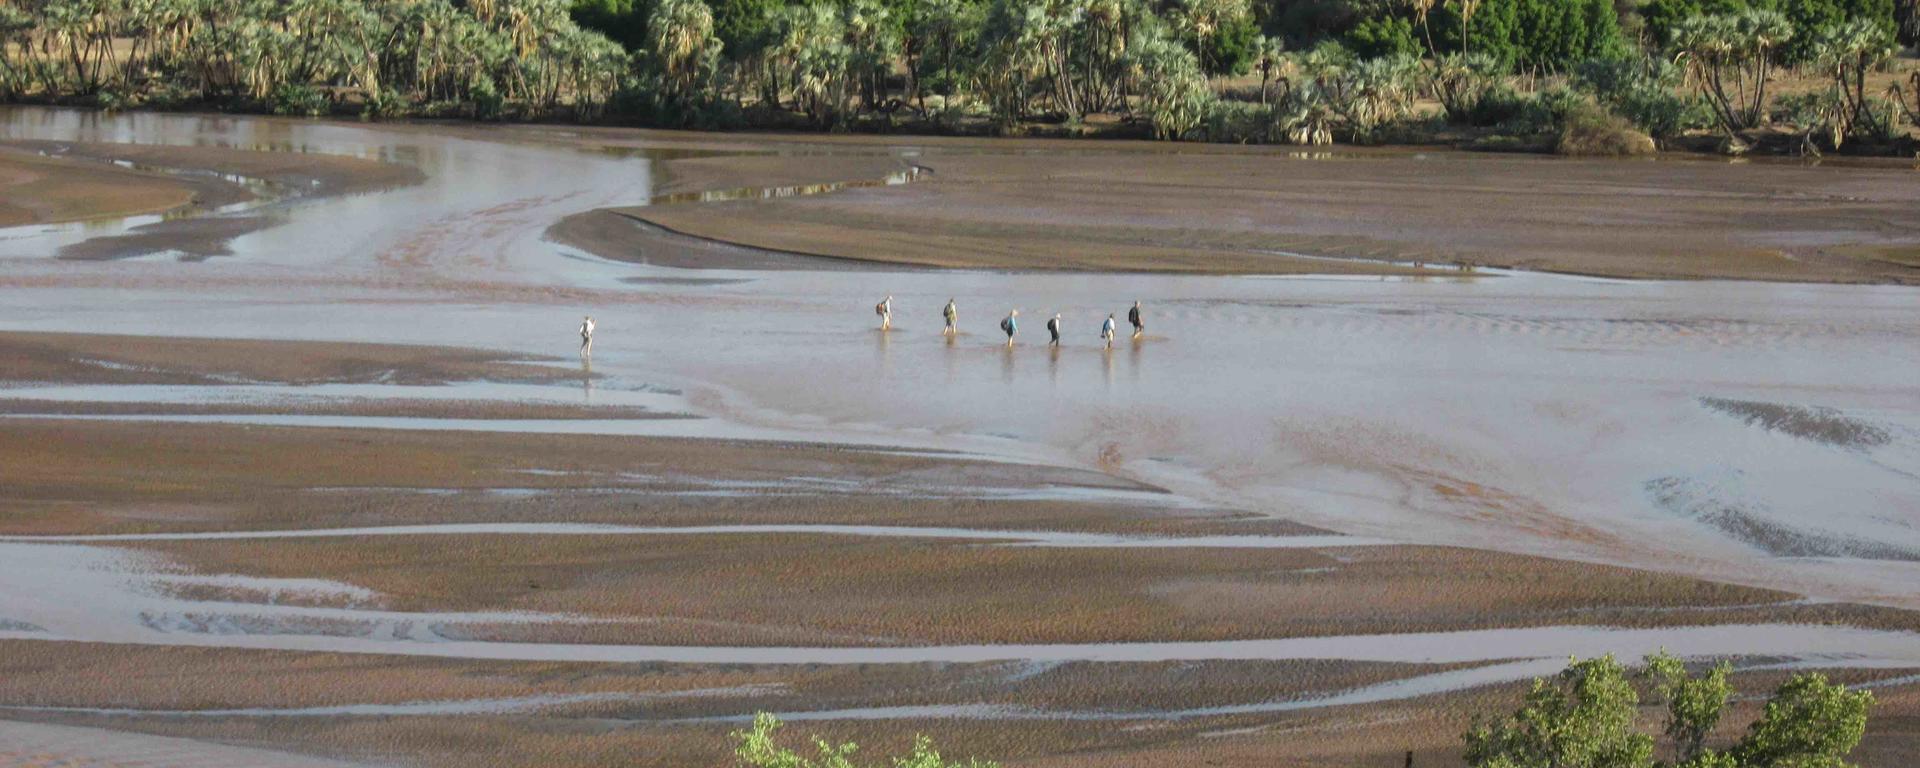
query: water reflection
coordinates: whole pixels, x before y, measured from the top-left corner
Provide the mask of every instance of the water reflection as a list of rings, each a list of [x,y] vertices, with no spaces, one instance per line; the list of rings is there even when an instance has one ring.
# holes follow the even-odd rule
[[[899,185],[918,181],[928,169],[916,165],[875,180],[856,180],[785,186],[758,186],[653,195],[649,201],[651,205],[726,201],[776,199],[821,194],[848,189]]]
[[[593,381],[594,377],[592,367],[590,351],[583,349],[580,354],[580,360],[581,382],[583,394],[583,403],[591,406],[594,386]]]

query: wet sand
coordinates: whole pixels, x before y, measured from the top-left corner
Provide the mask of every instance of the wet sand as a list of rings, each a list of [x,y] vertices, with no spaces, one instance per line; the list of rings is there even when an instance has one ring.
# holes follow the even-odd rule
[[[187,183],[155,174],[48,157],[25,151],[10,149],[0,152],[0,227],[68,222],[107,217],[119,217],[175,210],[194,203],[202,191]]]
[[[117,571],[117,585],[70,601],[90,605],[86,621],[70,625],[14,599],[0,619],[0,717],[61,724],[52,731],[10,725],[72,757],[72,726],[195,739],[170,747],[209,761],[233,744],[359,764],[563,764],[720,765],[727,731],[753,710],[784,711],[800,728],[890,746],[916,731],[937,734],[949,749],[1039,765],[1149,765],[1270,758],[1277,743],[1309,765],[1381,760],[1409,748],[1432,760],[1450,759],[1467,715],[1559,659],[1504,662],[1498,653],[1445,663],[1303,659],[1098,662],[834,663],[828,652],[969,644],[1080,658],[1070,644],[1327,638],[1362,655],[1387,652],[1379,633],[1442,633],[1414,645],[1444,648],[1446,633],[1507,628],[1673,628],[1775,622],[1916,631],[1909,611],[1796,600],[1796,595],[1626,569],[1461,549],[1345,542],[1306,526],[1208,507],[1091,472],[922,454],[762,442],[33,420],[3,422],[0,463],[8,467],[0,545],[15,565],[45,576],[44,555],[78,569],[61,589],[94,589],[82,572]],[[32,381],[70,380],[77,410],[152,408],[140,403],[84,400],[140,388],[246,389],[405,381],[415,388],[452,390],[432,407],[464,416],[547,406],[459,399],[497,377],[566,391],[577,371],[501,353],[428,347],[7,333],[0,402]],[[829,664],[622,664],[579,660],[586,649],[646,646],[797,648]],[[491,660],[484,649],[586,643],[549,661]],[[339,412],[415,418],[389,397],[335,402]],[[666,536],[619,528],[574,535],[562,525],[709,527]],[[98,741],[92,750],[159,750],[162,744],[127,735]],[[1064,548],[995,537],[1122,536]],[[285,639],[306,651],[219,647]],[[1895,755],[1909,748],[1897,729],[1879,737]],[[280,406],[236,401],[220,407],[264,412]],[[1203,550],[1176,542],[1212,536]],[[1292,537],[1314,545],[1268,548]]]
[[[13,139],[0,142],[7,152],[21,155],[14,163],[58,164],[60,183],[50,189],[40,182],[17,188],[17,196],[39,200],[38,207],[84,197],[85,205],[29,215],[10,224],[1,217],[0,226],[131,216],[144,213],[169,213],[170,217],[133,226],[124,234],[99,237],[60,248],[60,258],[78,260],[108,260],[171,252],[189,260],[229,255],[228,241],[277,223],[271,215],[241,215],[237,209],[288,198],[337,196],[414,184],[423,178],[418,170],[401,165],[320,154],[238,150],[216,147],[187,147]],[[23,165],[14,174],[29,181]],[[8,210],[0,199],[0,216]]]
[[[45,698],[41,709],[8,709],[0,718],[15,733],[98,727],[93,746],[73,745],[62,751],[141,742],[141,733],[266,749],[288,749],[359,764],[649,766],[728,765],[725,733],[741,724],[733,718],[704,722],[710,715],[762,709],[785,712],[794,720],[789,734],[818,733],[858,741],[868,750],[899,749],[917,732],[935,736],[947,754],[994,754],[1017,766],[1271,765],[1277,753],[1294,765],[1394,765],[1404,750],[1416,751],[1418,765],[1453,765],[1459,735],[1475,713],[1511,705],[1523,688],[1511,685],[1363,706],[1315,706],[1264,715],[1221,714],[1195,718],[1125,717],[1165,702],[1313,701],[1330,693],[1441,668],[1330,663],[1131,665],[1074,664],[1038,670],[1002,665],[770,673],[755,669],[624,668],[575,664],[447,663],[346,657],[112,647],[48,654],[48,644],[8,641],[7,651],[45,667],[4,688],[43,693],[61,667],[73,664],[120,672],[131,684],[116,692],[84,692]],[[794,704],[876,698],[903,713],[949,701],[985,708],[1035,706],[1120,714],[1107,720],[1013,720],[946,717],[811,720]],[[1900,765],[1910,758],[1916,702],[1912,687],[1875,687],[1882,708],[1857,757],[1862,765]],[[1733,677],[1742,694],[1762,693],[1783,679],[1780,672],[1750,671]],[[1902,679],[1910,669],[1839,673],[1838,680],[1859,684]],[[1714,740],[1733,738],[1737,727],[1757,713],[1757,703],[1742,700]],[[273,686],[205,688],[199,682],[212,675],[238,675]],[[344,708],[371,701],[389,703],[324,715],[332,701]]]
[[[558,226],[554,237],[605,257],[661,264],[756,268],[768,253],[923,267],[1266,274],[1409,274],[1414,261],[1441,271],[1463,264],[1630,278],[1693,279],[1720,278],[1806,282],[1920,283],[1920,201],[1911,170],[1892,163],[1837,170],[1782,161],[1728,165],[1703,158],[1632,161],[1493,156],[1445,151],[1171,151],[1123,142],[1083,143],[1067,153],[1009,142],[918,146],[907,160],[930,171],[919,182],[786,198],[620,208]],[[873,178],[875,161],[793,153],[725,161],[706,158],[663,161],[670,179],[718,190],[750,169],[763,174],[818,177],[844,162],[840,180]],[[722,244],[758,248],[761,258],[736,259]],[[622,225],[611,214],[654,226]]]
[[[514,353],[342,342],[292,344],[268,341],[90,334],[0,332],[0,381],[81,384],[169,384],[204,385],[264,382],[289,385],[324,383],[381,383],[403,385],[431,385],[463,380],[546,383],[575,380],[581,376],[576,363],[562,368],[555,358],[540,359]]]

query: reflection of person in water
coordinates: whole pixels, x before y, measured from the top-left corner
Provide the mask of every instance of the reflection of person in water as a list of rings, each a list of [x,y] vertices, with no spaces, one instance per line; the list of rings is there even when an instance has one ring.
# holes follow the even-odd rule
[[[954,299],[950,298],[943,309],[943,317],[945,325],[943,334],[957,335],[957,306]]]
[[[590,355],[595,327],[595,323],[591,316],[586,316],[581,325],[579,331],[581,339],[581,355]]]
[[[1141,303],[1137,300],[1128,312],[1128,319],[1133,328],[1132,339],[1140,339],[1144,332]]]
[[[1002,321],[1000,325],[1007,337],[1007,347],[1010,348],[1014,345],[1014,338],[1017,331],[1017,323],[1018,309],[1011,311],[1009,315]]]
[[[1061,315],[1057,313],[1052,318],[1048,320],[1046,327],[1050,334],[1050,346],[1059,346],[1060,342],[1060,327]]]
[[[891,295],[888,295],[882,302],[878,303],[875,307],[876,314],[881,318],[881,330],[890,330],[891,324]]]
[[[1100,335],[1107,349],[1111,350],[1116,333],[1116,323],[1114,315],[1110,313],[1108,318],[1103,322]]]

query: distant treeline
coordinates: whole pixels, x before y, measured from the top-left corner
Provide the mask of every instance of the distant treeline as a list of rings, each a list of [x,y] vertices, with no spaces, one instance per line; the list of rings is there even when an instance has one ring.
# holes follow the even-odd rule
[[[1903,141],[1920,103],[1915,87],[1869,92],[1863,75],[1894,55],[1898,34],[1914,32],[1914,0],[1523,0],[711,0],[295,0],[17,0],[0,8],[7,55],[0,62],[0,97],[93,103],[110,108],[197,106],[296,114],[593,120],[708,128],[753,126],[851,130],[1138,132],[1162,138],[1226,141],[1395,141],[1453,126],[1476,127],[1487,141],[1571,141],[1604,151],[1631,150],[1636,130],[1661,141],[1697,129],[1718,128],[1735,148],[1761,126],[1793,126],[1804,149]],[[1831,76],[1831,89],[1790,99],[1769,98],[1767,82],[1779,66],[1804,66]],[[1441,101],[1445,115],[1414,115],[1413,103],[1424,95]],[[1514,77],[1557,86],[1514,90]]]

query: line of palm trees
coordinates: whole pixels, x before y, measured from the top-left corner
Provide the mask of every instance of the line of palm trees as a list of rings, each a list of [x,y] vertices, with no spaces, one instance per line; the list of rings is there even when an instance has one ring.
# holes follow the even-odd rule
[[[92,97],[109,106],[140,101],[249,101],[291,111],[318,112],[346,100],[374,111],[435,102],[456,103],[484,110],[512,101],[548,110],[564,105],[590,116],[601,111],[630,70],[627,52],[604,36],[582,29],[570,19],[565,0],[169,0],[20,0],[0,6],[0,33],[8,54],[0,59],[0,93],[12,98],[27,95]]]
[[[653,0],[641,50],[631,51],[570,19],[567,0],[14,0],[0,7],[0,96],[81,97],[109,106],[217,101],[310,115],[355,107],[371,114],[603,116],[614,102],[657,120],[691,124],[724,109],[793,116],[821,129],[887,119],[904,109],[934,120],[986,120],[1007,130],[1041,117],[1073,123],[1096,113],[1118,113],[1144,123],[1156,137],[1328,144],[1338,137],[1359,140],[1408,117],[1420,96],[1437,97],[1451,119],[1467,120],[1504,82],[1500,62],[1481,53],[1434,53],[1428,61],[1403,54],[1363,60],[1335,43],[1289,53],[1277,38],[1258,37],[1236,55],[1261,76],[1258,101],[1222,97],[1208,79],[1223,64],[1216,43],[1249,19],[1248,0],[929,0],[904,6],[879,0],[808,0],[770,5],[757,38],[723,43],[713,9],[701,0]],[[1774,10],[1689,18],[1675,27],[1666,50],[1647,55],[1631,83],[1590,90],[1590,97],[1657,136],[1684,128],[1693,105],[1676,95],[1691,90],[1708,119],[1731,138],[1781,115],[1836,146],[1853,136],[1901,133],[1901,118],[1920,117],[1920,93],[1868,93],[1865,75],[1895,52],[1891,33],[1872,21],[1856,20],[1819,30],[1798,30]],[[1832,88],[1791,100],[1768,100],[1768,89],[1783,46],[1797,35],[1813,35],[1816,65],[1832,76]],[[1464,48],[1477,0],[1451,0]],[[1436,0],[1415,0],[1422,27]],[[1602,82],[1575,77],[1576,87]]]

